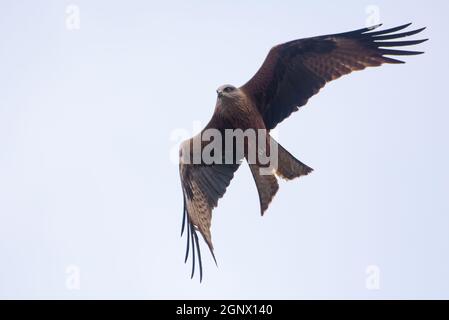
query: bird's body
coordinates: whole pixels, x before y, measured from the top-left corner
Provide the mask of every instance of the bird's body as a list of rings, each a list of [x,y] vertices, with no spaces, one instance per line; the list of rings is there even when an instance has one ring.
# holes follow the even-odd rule
[[[217,89],[217,100],[213,116],[210,121],[200,134],[182,143],[180,150],[180,173],[184,198],[184,207],[183,232],[187,225],[187,241],[186,261],[191,251],[193,264],[192,277],[195,269],[195,257],[197,255],[202,278],[202,267],[199,243],[196,231],[199,230],[214,257],[210,229],[213,209],[224,194],[241,162],[246,159],[251,170],[259,195],[261,214],[265,212],[279,188],[277,181],[278,177],[290,180],[309,174],[313,170],[295,158],[269,135],[270,131],[302,106],[328,82],[354,71],[387,63],[398,64],[403,62],[385,55],[414,55],[422,52],[386,49],[390,47],[399,47],[419,44],[426,40],[404,41],[394,40],[420,33],[423,29],[401,33],[395,33],[409,26],[405,25],[399,27],[377,32],[370,32],[378,26],[345,33],[297,40],[276,46],[271,50],[262,66],[252,79],[240,88],[230,85],[224,85]],[[235,142],[241,138],[242,148]]]

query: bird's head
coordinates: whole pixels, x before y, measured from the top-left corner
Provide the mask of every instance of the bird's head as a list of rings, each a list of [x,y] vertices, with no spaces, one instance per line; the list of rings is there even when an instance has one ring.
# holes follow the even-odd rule
[[[239,95],[240,94],[239,89],[232,85],[227,84],[227,85],[220,86],[216,91],[217,93],[217,98],[220,99],[230,99],[237,98]]]

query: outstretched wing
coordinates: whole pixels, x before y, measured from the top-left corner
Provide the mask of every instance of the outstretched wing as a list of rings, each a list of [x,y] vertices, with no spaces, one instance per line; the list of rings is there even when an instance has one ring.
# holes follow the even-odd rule
[[[208,246],[213,257],[216,263],[213,248],[210,230],[212,214],[212,209],[216,207],[219,199],[222,198],[233,177],[235,172],[238,168],[240,164],[228,164],[206,165],[185,164],[180,162],[179,168],[184,200],[183,221],[181,235],[187,227],[187,245],[185,259],[186,263],[190,252],[192,252],[192,270],[191,277],[194,277],[196,255],[198,260],[200,275],[200,282],[202,279],[202,265],[200,249],[196,231],[200,232]]]
[[[416,45],[428,40],[398,41],[398,39],[417,34],[424,30],[425,28],[407,32],[397,33],[412,24],[402,26],[381,31],[370,32],[381,25],[345,33],[297,40],[276,46],[272,48],[263,64],[254,77],[241,88],[247,95],[251,97],[263,116],[267,128],[272,129],[306,103],[314,95],[329,82],[354,71],[381,65],[385,63],[396,64],[404,62],[386,56],[401,56],[422,54],[422,52],[398,50],[387,48]]]

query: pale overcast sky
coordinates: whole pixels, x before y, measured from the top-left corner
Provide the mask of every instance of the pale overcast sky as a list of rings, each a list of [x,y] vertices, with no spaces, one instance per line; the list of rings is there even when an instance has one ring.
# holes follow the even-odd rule
[[[372,1],[71,1],[3,1],[0,5],[0,287],[0,298],[274,298],[449,298],[449,162],[447,86],[448,62],[447,22],[448,2]],[[353,74],[330,84],[304,108],[279,127],[279,141],[298,158],[316,170],[310,177],[280,185],[280,190],[264,218],[260,218],[258,195],[247,166],[242,166],[213,216],[212,234],[219,266],[218,270],[203,244],[204,280],[190,280],[190,264],[184,266],[185,239],[180,239],[182,201],[177,162],[171,160],[180,139],[194,135],[209,119],[215,106],[216,88],[225,83],[241,85],[254,74],[272,45],[298,38],[353,30],[381,20],[387,28],[414,21],[414,27],[429,27],[421,36],[432,40],[419,46],[427,54],[408,58],[406,65],[386,66]]]

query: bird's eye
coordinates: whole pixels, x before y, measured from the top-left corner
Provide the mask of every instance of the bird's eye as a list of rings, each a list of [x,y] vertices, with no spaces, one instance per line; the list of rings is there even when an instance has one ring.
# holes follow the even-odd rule
[[[232,91],[234,89],[231,87],[227,87],[223,90],[227,93],[228,93]]]

